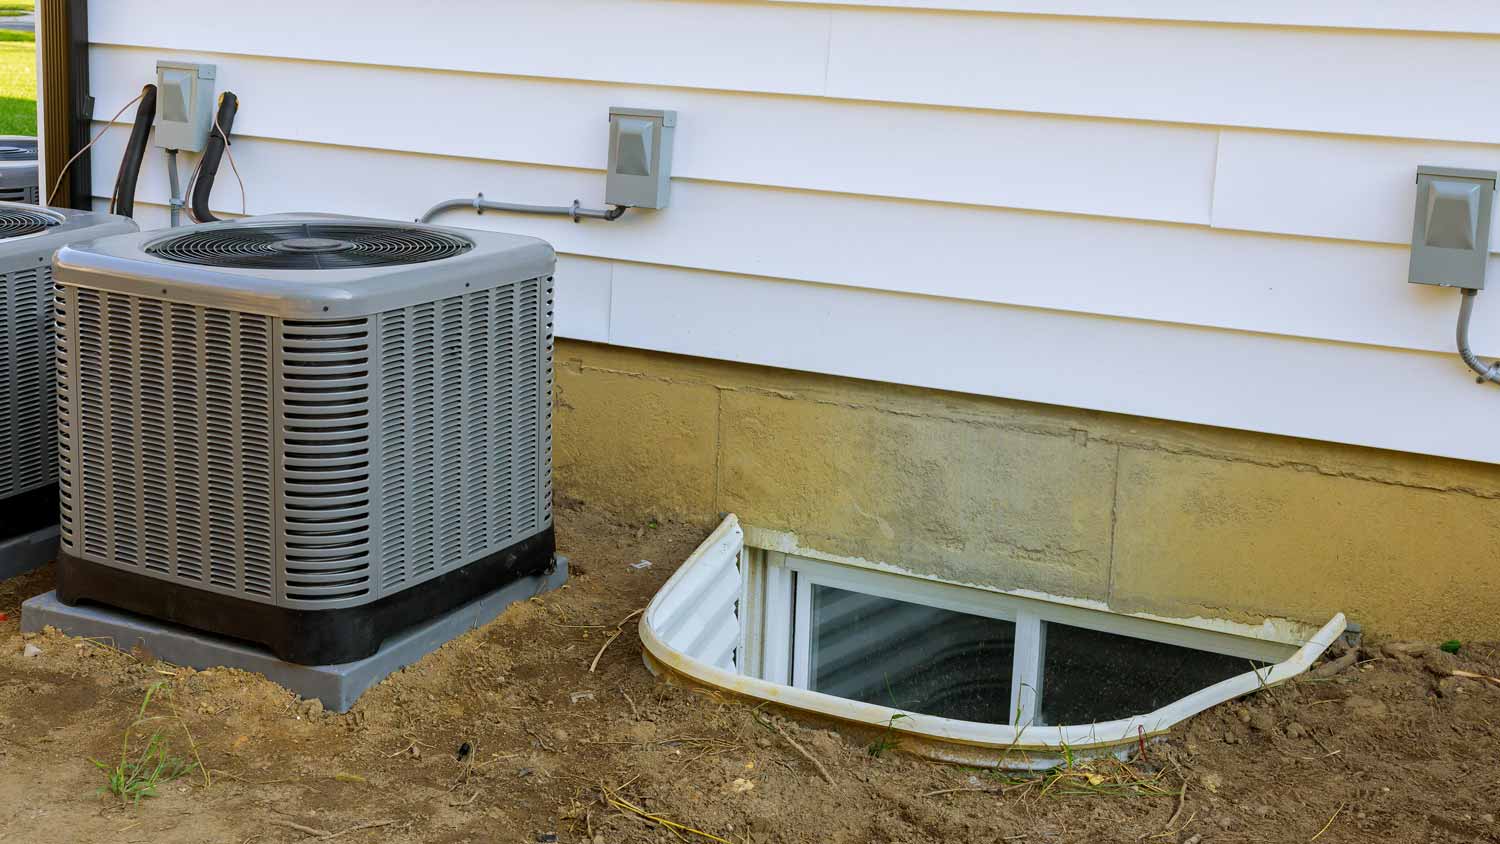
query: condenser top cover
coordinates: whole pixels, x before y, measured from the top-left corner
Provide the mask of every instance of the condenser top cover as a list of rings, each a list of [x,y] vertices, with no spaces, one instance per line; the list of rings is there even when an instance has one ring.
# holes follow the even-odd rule
[[[36,255],[39,263],[44,263],[55,249],[67,242],[76,240],[81,236],[95,236],[99,237],[135,232],[137,227],[132,220],[120,216],[97,212],[62,209],[45,209],[35,205],[11,202],[0,202],[0,256],[22,249],[29,255]]]
[[[495,232],[327,214],[291,213],[244,218],[178,229],[107,238],[61,249],[55,262],[59,282],[290,319],[331,319],[362,316],[552,274],[556,262],[553,247],[539,239]]]

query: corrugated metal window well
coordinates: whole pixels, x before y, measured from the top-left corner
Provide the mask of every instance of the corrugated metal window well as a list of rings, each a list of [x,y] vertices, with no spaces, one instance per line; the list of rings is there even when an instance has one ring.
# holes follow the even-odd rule
[[[927,579],[893,566],[824,554],[800,546],[791,534],[743,528],[731,514],[658,592],[639,623],[647,665],[658,674],[774,703],[826,719],[899,733],[901,747],[926,756],[975,765],[1038,768],[1057,764],[1065,756],[1120,754],[1206,708],[1296,676],[1345,631],[1344,617],[1337,615],[1320,628],[1270,620],[1256,627],[1217,619],[1170,619],[1112,612],[1103,604],[1021,591],[1005,591]]]

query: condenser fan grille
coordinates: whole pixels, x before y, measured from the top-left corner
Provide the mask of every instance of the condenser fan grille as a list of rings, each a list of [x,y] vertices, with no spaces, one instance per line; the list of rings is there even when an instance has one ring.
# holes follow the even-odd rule
[[[33,161],[37,159],[37,147],[35,139],[21,140],[12,140],[0,141],[0,161]]]
[[[54,216],[41,211],[11,206],[0,207],[0,239],[11,238],[38,233],[60,224],[60,220]]]
[[[472,249],[475,244],[463,237],[431,229],[359,224],[294,223],[232,226],[187,232],[147,246],[147,253],[176,262],[219,267],[277,270],[341,269],[413,264],[456,256]]]

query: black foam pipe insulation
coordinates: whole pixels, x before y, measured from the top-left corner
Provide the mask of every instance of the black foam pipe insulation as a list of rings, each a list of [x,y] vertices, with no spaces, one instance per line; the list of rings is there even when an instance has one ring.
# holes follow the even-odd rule
[[[190,207],[194,219],[201,223],[213,222],[219,220],[209,209],[209,199],[237,110],[237,97],[231,92],[226,91],[221,95],[217,117],[217,128],[211,128],[209,137],[192,191]]]
[[[155,118],[157,106],[157,88],[153,85],[145,85],[136,113],[133,128],[120,164],[115,185],[111,212],[132,218],[138,178],[148,143],[150,131]]]

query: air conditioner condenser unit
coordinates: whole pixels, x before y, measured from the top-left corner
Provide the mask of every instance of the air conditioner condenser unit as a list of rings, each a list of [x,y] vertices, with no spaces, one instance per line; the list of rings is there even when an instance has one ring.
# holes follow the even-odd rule
[[[0,201],[37,204],[41,201],[38,170],[38,146],[36,137],[26,136],[0,136]]]
[[[385,637],[553,565],[551,437],[553,249],[541,240],[497,233],[328,215],[287,213],[107,239],[62,250],[57,256],[62,534],[57,593],[64,603],[95,602],[266,646],[282,660],[307,664],[343,663],[373,654]]]
[[[137,230],[132,220],[112,215],[68,210],[55,211],[24,204],[0,203],[0,579],[51,561],[56,545],[58,518],[55,351],[53,340],[54,300],[52,253],[68,243]]]

